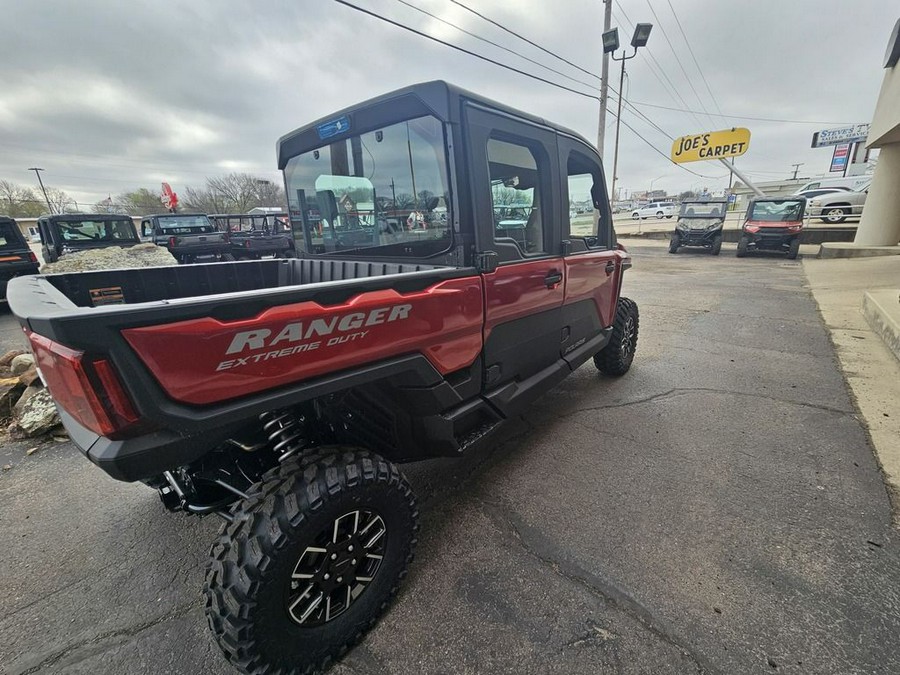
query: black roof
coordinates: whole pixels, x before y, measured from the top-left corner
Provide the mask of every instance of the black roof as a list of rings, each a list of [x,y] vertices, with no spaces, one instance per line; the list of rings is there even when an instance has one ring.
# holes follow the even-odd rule
[[[11,217],[3,215],[0,215],[0,222],[15,223],[16,223],[15,219]]]
[[[51,219],[61,221],[78,221],[87,219],[98,220],[107,220],[127,218],[132,218],[128,214],[120,213],[116,214],[104,213],[80,213],[76,214],[46,214],[41,216],[40,219]]]
[[[319,136],[318,127],[346,116],[350,123],[347,131],[353,135],[374,130],[402,120],[424,115],[433,115],[444,122],[460,123],[463,101],[470,101],[551,129],[565,135],[577,138],[590,145],[580,134],[544,119],[515,109],[441,80],[436,80],[413,85],[393,91],[343,109],[305,125],[279,138],[277,144],[278,168],[282,170],[289,158],[308,151],[328,145],[344,134],[336,134],[323,139]]]

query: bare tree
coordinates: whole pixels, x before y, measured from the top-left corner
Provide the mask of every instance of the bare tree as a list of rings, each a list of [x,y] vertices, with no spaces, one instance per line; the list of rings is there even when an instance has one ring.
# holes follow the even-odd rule
[[[285,208],[286,202],[283,190],[277,183],[246,173],[234,173],[224,176],[207,178],[205,188],[188,187],[185,191],[184,203],[187,209],[210,213],[245,213],[256,207],[265,206]]]
[[[144,215],[159,212],[165,210],[161,200],[159,191],[146,188],[139,188],[136,190],[120,194],[113,200],[112,209],[117,212],[125,212],[131,215]]]
[[[6,180],[0,180],[0,212],[11,217],[35,217],[46,211],[45,203],[32,189],[24,187]]]

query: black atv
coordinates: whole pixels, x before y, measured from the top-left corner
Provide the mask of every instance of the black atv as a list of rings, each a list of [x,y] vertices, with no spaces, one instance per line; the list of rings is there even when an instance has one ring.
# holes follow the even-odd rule
[[[678,249],[683,246],[708,248],[712,255],[719,255],[723,238],[722,234],[727,206],[727,200],[693,200],[682,202],[674,231],[671,236],[669,250],[672,254],[677,253]]]

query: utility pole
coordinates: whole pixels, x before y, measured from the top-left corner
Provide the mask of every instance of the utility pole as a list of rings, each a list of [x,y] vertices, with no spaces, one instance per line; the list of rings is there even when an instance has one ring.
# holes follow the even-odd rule
[[[42,168],[33,167],[28,169],[30,171],[34,171],[38,179],[40,186],[45,197],[46,202],[49,210],[52,215],[54,211],[49,199],[48,195],[41,178],[40,172],[45,170]]]
[[[804,163],[797,163],[790,166],[794,167],[794,170],[792,180],[796,180],[797,178],[798,171],[800,166],[804,165]]]
[[[606,121],[608,98],[609,52],[604,51],[602,61],[600,106],[598,132],[597,149],[602,160],[604,152]],[[612,4],[612,0],[603,0],[604,6],[604,24],[603,33],[608,32],[611,26]]]

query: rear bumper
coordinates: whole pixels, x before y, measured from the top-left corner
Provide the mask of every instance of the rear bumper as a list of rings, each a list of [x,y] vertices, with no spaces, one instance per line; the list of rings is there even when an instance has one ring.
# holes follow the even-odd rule
[[[16,262],[9,264],[0,264],[0,300],[6,299],[6,290],[8,281],[15,277],[39,273],[39,266],[35,263],[28,261],[24,261],[20,263]]]

